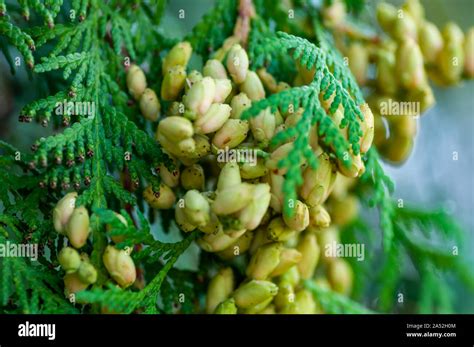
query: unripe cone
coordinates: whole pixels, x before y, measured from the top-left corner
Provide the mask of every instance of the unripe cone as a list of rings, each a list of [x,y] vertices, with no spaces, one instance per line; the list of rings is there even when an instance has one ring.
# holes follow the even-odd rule
[[[111,246],[107,246],[103,255],[103,262],[107,270],[112,278],[123,288],[127,288],[135,282],[136,278],[136,269],[133,261],[130,255],[124,250],[119,250]]]
[[[341,259],[336,259],[335,261],[330,263],[328,269],[328,278],[330,283],[333,290],[337,292],[345,295],[349,295],[352,289],[353,277],[353,272],[349,264],[345,260]]]
[[[271,196],[270,205],[277,213],[281,213],[283,208],[284,196],[282,188],[285,180],[284,176],[272,173],[270,173],[269,177],[269,181],[271,189]]]
[[[278,292],[274,299],[274,301],[276,308],[280,310],[287,306],[287,305],[291,305],[294,301],[295,299],[294,286],[291,284],[287,282],[283,281],[281,281],[278,286]]]
[[[302,279],[310,279],[313,275],[319,260],[320,253],[320,249],[317,242],[316,236],[312,233],[306,233],[302,235],[297,247],[297,250],[301,253],[302,257],[301,261],[297,264],[298,270],[300,274]]]
[[[203,227],[199,227],[199,230],[205,233],[210,234],[216,234],[222,232],[223,232],[223,227],[220,221],[215,213],[211,210],[210,219],[209,223]]]
[[[229,260],[235,257],[244,253],[249,249],[253,239],[254,233],[251,231],[246,231],[243,235],[238,238],[234,243],[227,248],[217,254],[220,258],[225,260]]]
[[[158,209],[168,209],[172,207],[175,202],[176,198],[175,194],[169,187],[162,183],[161,183],[159,187],[159,191],[157,192],[154,191],[152,185],[149,185],[143,192],[143,197],[147,202],[151,208]]]
[[[321,250],[321,256],[322,260],[326,263],[332,262],[335,258],[335,254],[328,252],[335,244],[340,244],[339,230],[334,227],[330,227],[319,231],[318,236],[318,244]]]
[[[246,309],[261,303],[273,297],[277,294],[278,290],[277,284],[268,281],[252,280],[239,286],[233,295],[236,304],[239,308]]]
[[[183,211],[185,215],[187,220],[192,224],[198,226],[205,226],[210,220],[210,206],[208,200],[201,194],[196,190],[190,190],[186,192],[183,198],[184,200],[184,206]]]
[[[255,230],[253,239],[250,246],[249,251],[251,255],[255,254],[255,253],[259,247],[263,245],[271,242],[272,240],[268,238],[267,226],[261,226]]]
[[[311,207],[309,210],[310,224],[312,227],[319,228],[326,228],[330,225],[331,221],[331,218],[329,214],[325,208],[321,205],[316,205],[318,206]]]
[[[246,206],[251,201],[253,197],[254,189],[253,185],[246,183],[242,183],[239,185],[234,185],[218,191],[212,207],[214,212],[218,215],[226,215],[234,213],[239,211]]]
[[[253,163],[245,162],[240,165],[240,169],[241,177],[244,179],[254,179],[259,178],[265,176],[268,172],[268,170],[263,159],[261,158],[257,158],[257,161],[255,166]]]
[[[282,247],[280,243],[271,243],[259,247],[255,254],[252,257],[247,267],[246,273],[247,277],[258,280],[264,280],[268,278],[271,273],[275,270],[278,265],[280,261],[280,256]]]
[[[218,273],[213,277],[209,284],[207,292],[206,301],[206,311],[208,314],[213,313],[218,305],[223,302],[227,299],[234,289],[234,277],[232,269],[229,267],[220,269]]]
[[[202,116],[197,119],[194,124],[197,134],[206,134],[214,132],[220,129],[224,124],[230,116],[231,107],[226,104],[221,104],[214,103],[210,107],[206,113]]]
[[[448,22],[444,27],[442,33],[443,38],[445,42],[446,43],[450,43],[461,44],[464,40],[464,34],[460,27],[456,23],[452,22]]]
[[[299,284],[301,280],[301,276],[297,266],[293,266],[282,275],[280,277],[280,283],[288,283],[294,287],[295,287]]]
[[[65,272],[69,274],[69,273],[73,273],[78,270],[81,264],[81,259],[79,253],[74,249],[70,247],[64,247],[60,252],[58,256],[59,263]]]
[[[226,79],[228,78],[227,73],[223,64],[218,60],[214,59],[209,59],[206,63],[203,68],[203,76],[207,77],[211,77],[215,79]]]
[[[239,119],[228,119],[224,124],[217,132],[213,138],[212,142],[216,147],[221,149],[226,148],[232,148],[236,147],[246,139],[249,129],[249,125],[248,121],[244,121]]]
[[[231,118],[239,119],[243,111],[247,110],[251,105],[251,101],[246,94],[241,92],[233,97],[231,101],[231,106],[232,110],[231,114]]]
[[[115,215],[120,222],[126,226],[128,225],[127,221],[121,214],[114,212]],[[112,239],[114,243],[119,243],[124,241],[124,236],[120,235],[116,236],[112,236],[111,239]],[[106,228],[107,232],[113,231],[112,230],[112,226],[110,225],[106,225]]]
[[[64,284],[65,288],[64,292],[66,297],[68,297],[72,294],[74,294],[80,291],[85,290],[88,286],[89,285],[81,281],[77,273],[70,273],[65,275],[64,280]]]
[[[284,214],[283,219],[286,224],[289,228],[294,230],[298,232],[303,231],[309,224],[309,211],[308,206],[301,201],[297,200],[293,208],[293,212],[292,216]]]
[[[175,221],[178,227],[182,230],[186,232],[190,232],[196,229],[196,226],[192,224],[188,221],[186,216],[184,213],[183,208],[178,205],[180,204],[177,204],[175,208]]]
[[[314,171],[309,165],[305,170],[303,174],[303,184],[300,190],[300,194],[308,206],[316,206],[321,204],[326,200],[330,193],[336,177],[336,173],[330,161],[329,157],[326,153],[322,153],[318,158],[319,163],[318,168]]]
[[[196,70],[192,70],[187,76],[186,78],[185,89],[186,93],[188,93],[189,89],[196,83],[203,80],[202,79],[205,77],[200,72]]]
[[[438,56],[443,46],[443,39],[440,32],[437,27],[437,26],[430,22],[424,22],[420,29],[418,42],[426,63],[430,64],[435,63]]]
[[[412,17],[416,23],[417,25],[421,25],[424,21],[424,8],[422,4],[421,4],[419,0],[405,0],[405,3],[402,5],[402,9],[408,12]]]
[[[236,185],[240,185],[241,179],[239,167],[237,163],[229,162],[223,167],[219,175],[217,186],[217,190],[219,191],[232,186]]]
[[[216,233],[208,234],[205,235],[201,238],[197,240],[197,242],[201,248],[208,252],[219,252],[224,250],[230,246],[240,237],[244,234],[246,230],[242,229],[243,230],[238,230],[231,233],[220,230]]]
[[[129,91],[135,100],[139,100],[141,96],[147,87],[147,83],[145,75],[142,69],[138,65],[133,64],[129,68],[127,72],[126,82]]]
[[[246,78],[248,73],[249,63],[248,57],[246,52],[239,44],[235,44],[230,50],[227,56],[226,65],[229,72],[231,76],[235,83],[240,84],[244,82]]]
[[[295,293],[294,302],[286,306],[281,312],[283,314],[315,314],[317,309],[316,303],[313,296],[309,291],[302,289]]]
[[[299,263],[302,259],[302,254],[295,249],[289,248],[285,248],[281,250],[279,262],[276,268],[272,272],[269,276],[272,277],[279,276],[287,272],[290,268]]]
[[[174,168],[171,172],[164,163],[160,164],[159,171],[160,177],[164,183],[168,186],[172,188],[177,187],[180,181],[180,176],[179,163],[174,157],[170,156],[171,160],[173,164]]]
[[[194,133],[193,126],[191,122],[187,119],[183,117],[177,116],[172,116],[164,119],[159,123],[158,128],[158,132],[164,136],[171,141],[178,142],[192,137]]]
[[[97,280],[97,275],[98,277],[97,271],[91,263],[87,262],[82,262],[78,270],[78,275],[81,281],[87,284],[92,284],[96,282]]]
[[[362,44],[357,42],[353,42],[349,47],[347,55],[348,60],[350,69],[356,80],[358,84],[362,86],[366,84],[367,80],[367,75],[369,64],[369,52],[367,48]]]
[[[374,136],[374,117],[372,112],[368,104],[366,102],[359,107],[365,119],[361,123],[361,129],[363,134],[360,140],[360,152],[365,153],[369,150],[372,144]]]
[[[186,108],[194,112],[199,115],[204,115],[208,111],[212,104],[216,93],[216,87],[214,79],[210,77],[204,77],[203,79],[194,83],[183,98],[183,102]]]
[[[347,195],[344,199],[331,199],[328,207],[331,214],[331,218],[334,223],[340,226],[346,225],[357,217],[359,209],[358,204],[358,199],[353,195]]]
[[[77,249],[83,247],[86,243],[90,232],[89,227],[89,215],[87,210],[84,206],[80,206],[74,210],[72,214],[66,227],[66,234],[72,246]]]
[[[235,304],[235,300],[232,298],[230,298],[226,300],[219,304],[214,312],[214,314],[237,314],[237,308]]]
[[[223,79],[214,79],[215,83],[215,87],[216,89],[214,98],[213,102],[216,103],[223,103],[230,94],[232,90],[232,85],[230,80],[225,78]]]
[[[400,135],[394,135],[389,138],[380,148],[380,152],[384,158],[393,163],[397,164],[401,164],[408,159],[413,148],[413,139],[414,138]]]
[[[183,41],[185,42],[180,42],[173,46],[171,50],[168,52],[167,56],[163,59],[162,68],[162,73],[164,74],[171,68],[178,65],[185,67],[188,63],[192,53],[192,48],[189,42]]]
[[[411,15],[407,12],[403,12],[402,15],[397,15],[396,19],[395,19],[390,33],[393,38],[398,41],[402,42],[408,39],[417,40],[417,26],[415,21]]]
[[[254,71],[248,71],[247,75],[244,82],[240,86],[240,90],[246,94],[252,101],[260,100],[265,98],[265,91],[263,85],[258,76]]]
[[[253,230],[257,228],[260,224],[264,216],[268,209],[270,202],[271,197],[270,190],[270,186],[265,183],[261,183],[253,186],[253,190],[252,197],[249,204],[240,211],[239,215],[239,219],[243,227],[248,230]]]
[[[259,314],[268,307],[273,300],[273,297],[270,297],[265,300],[253,306],[241,310],[241,313],[244,314]]]
[[[198,164],[194,164],[187,167],[182,171],[181,176],[181,183],[182,187],[186,190],[190,190],[195,189],[200,191],[204,190],[205,179],[205,175],[204,170],[202,166]]]
[[[465,57],[464,66],[464,72],[467,77],[471,79],[474,78],[474,28],[470,28],[466,35],[464,43],[464,53]]]
[[[344,23],[346,16],[346,8],[344,2],[340,0],[337,0],[332,2],[329,6],[324,6],[323,9],[322,14],[324,21],[324,23],[327,27],[332,28],[338,27]]]
[[[287,241],[293,237],[296,233],[296,231],[287,226],[281,217],[276,217],[270,222],[267,228],[267,234],[268,239],[275,241]]]
[[[397,50],[396,57],[396,71],[401,86],[408,90],[420,89],[427,84],[423,57],[420,49],[416,42],[412,39],[408,39],[402,42],[401,42]]]
[[[384,31],[388,33],[391,29],[397,17],[397,9],[392,5],[384,2],[377,4],[376,14],[377,20],[379,24]]]
[[[256,141],[262,144],[265,148],[274,135],[276,127],[276,121],[275,116],[276,115],[272,114],[270,107],[266,109],[261,111],[257,116],[250,119],[250,128],[254,137]]]
[[[464,35],[460,28],[455,23],[448,23],[443,30],[444,45],[438,57],[438,62],[440,71],[447,83],[457,83],[461,76],[464,66],[464,56],[463,45]]]
[[[395,52],[385,49],[383,50],[379,50],[377,56],[377,72],[376,76],[377,88],[385,94],[391,95],[396,93],[398,88],[398,82],[397,77],[395,71],[396,63]]]
[[[161,106],[156,93],[152,89],[146,88],[140,98],[139,104],[141,112],[146,119],[152,121],[152,122],[157,121],[160,115]]]
[[[349,165],[346,165],[345,163],[338,159],[337,163],[339,172],[345,176],[353,178],[362,176],[362,175],[365,171],[365,167],[360,154],[356,155],[353,154],[352,150],[350,150],[349,155],[351,161]]]
[[[179,95],[182,91],[185,86],[186,78],[186,72],[184,66],[174,66],[165,73],[161,87],[161,99],[168,101],[173,101],[177,99]]]
[[[65,231],[66,226],[74,210],[77,197],[77,192],[72,192],[65,195],[56,205],[53,212],[53,222],[55,230],[62,235]]]

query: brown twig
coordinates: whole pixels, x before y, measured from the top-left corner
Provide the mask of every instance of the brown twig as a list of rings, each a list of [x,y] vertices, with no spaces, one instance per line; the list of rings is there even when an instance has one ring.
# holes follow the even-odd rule
[[[251,19],[255,14],[255,10],[253,5],[252,0],[239,0],[239,16],[237,19],[234,29],[234,36],[238,38],[244,48],[248,47],[247,46],[248,38],[250,30],[250,25]]]

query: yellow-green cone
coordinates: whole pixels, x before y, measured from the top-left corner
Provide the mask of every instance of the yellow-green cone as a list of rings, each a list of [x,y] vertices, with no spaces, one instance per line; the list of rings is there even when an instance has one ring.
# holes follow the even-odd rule
[[[319,205],[309,208],[310,224],[311,226],[317,228],[324,228],[328,227],[331,223],[331,218],[329,214],[325,208],[322,205]]]
[[[349,67],[356,80],[358,84],[362,86],[366,84],[368,75],[369,59],[369,49],[362,44],[358,42],[354,42],[349,46],[347,56],[349,64]]]
[[[187,109],[199,115],[204,115],[209,109],[214,100],[216,91],[216,87],[214,79],[210,77],[204,77],[202,80],[198,81],[192,85],[183,98],[183,102]]]
[[[426,63],[431,64],[435,63],[438,56],[443,46],[443,39],[439,30],[436,25],[430,22],[424,22],[420,29],[419,33],[419,37],[418,41],[424,58]]]
[[[252,242],[254,234],[252,231],[246,231],[243,235],[238,238],[235,242],[228,247],[222,251],[217,253],[220,258],[225,260],[229,260],[244,253],[248,251]]]
[[[208,201],[199,191],[195,190],[190,190],[186,192],[183,198],[184,200],[184,206],[183,211],[185,215],[187,220],[192,224],[198,226],[205,226],[210,220],[210,206]]]
[[[128,68],[127,74],[126,81],[129,92],[135,100],[139,100],[141,96],[147,87],[147,83],[145,75],[142,69],[138,65],[133,64]]]
[[[79,253],[74,249],[70,247],[64,247],[60,252],[58,256],[59,263],[63,269],[66,273],[72,273],[78,270],[80,265],[81,265],[81,259]]]
[[[280,243],[272,243],[261,246],[252,257],[247,267],[246,273],[248,277],[253,279],[260,280],[264,280],[268,278],[271,273],[275,270],[278,265],[280,261],[280,255],[282,247]]]
[[[65,289],[64,292],[66,297],[68,297],[72,294],[74,294],[80,291],[85,290],[88,286],[89,285],[81,281],[76,271],[75,273],[74,273],[70,273],[65,275],[64,280],[64,285]]]
[[[236,240],[240,237],[245,233],[245,229],[239,230],[232,233],[227,233],[222,230],[218,230],[217,232],[204,235],[203,237],[197,240],[198,245],[203,249],[208,252],[220,252],[224,250],[236,242]]]
[[[62,235],[65,231],[66,226],[74,210],[77,197],[77,192],[72,192],[65,195],[56,205],[53,212],[53,222],[55,230]]]
[[[227,56],[226,65],[230,75],[236,84],[240,84],[244,82],[246,78],[248,73],[249,63],[248,57],[246,52],[240,45],[236,44],[230,50]]]
[[[194,164],[187,167],[182,171],[180,179],[182,187],[186,190],[190,190],[195,189],[200,191],[204,190],[205,179],[205,175],[204,170],[202,166],[198,164]]]
[[[162,67],[162,73],[165,74],[171,68],[178,65],[185,67],[187,65],[192,53],[192,48],[189,42],[183,41],[185,42],[180,42],[173,46],[166,56],[163,60]]]
[[[293,214],[290,216],[283,213],[283,219],[286,224],[289,228],[298,232],[303,231],[309,224],[309,210],[307,205],[297,199],[293,206],[289,207],[293,209]]]
[[[277,294],[278,290],[277,284],[268,281],[252,280],[240,285],[234,293],[233,296],[236,304],[239,308],[246,309],[250,308],[267,300],[273,297]]]
[[[86,243],[90,232],[89,227],[89,215],[87,209],[83,206],[79,206],[81,207],[75,208],[70,218],[66,227],[66,234],[72,246],[77,249],[83,247]]]
[[[221,149],[228,148],[232,148],[236,147],[246,139],[249,129],[249,125],[248,121],[244,121],[239,119],[228,119],[220,129],[216,133],[213,138],[212,142],[214,146]]]
[[[214,312],[214,314],[237,314],[237,308],[235,304],[235,300],[232,298],[230,298],[224,301],[219,304]]]
[[[150,184],[143,192],[143,196],[151,208],[158,209],[168,209],[172,207],[175,202],[176,198],[174,193],[171,188],[166,185],[161,183],[157,192],[153,191],[153,188]]]
[[[267,234],[268,239],[275,241],[280,241],[278,242],[286,241],[292,238],[296,233],[296,231],[287,226],[281,217],[277,217],[272,219],[267,228]]]
[[[349,295],[352,289],[353,277],[353,273],[351,268],[349,264],[345,260],[341,259],[337,259],[329,264],[328,271],[328,278],[330,283],[333,290],[337,292],[345,295]]]
[[[223,64],[218,60],[214,59],[209,59],[206,63],[203,68],[203,76],[207,77],[211,77],[215,79],[226,79],[228,78],[227,73]]]
[[[221,128],[225,123],[230,116],[231,108],[228,104],[221,104],[215,103],[210,106],[207,112],[196,120],[194,124],[195,129],[197,134],[207,134],[215,132]]]
[[[250,128],[255,139],[258,142],[264,147],[268,145],[270,140],[272,139],[275,133],[276,125],[276,119],[274,114],[272,114],[271,110],[272,109],[268,108],[261,111],[257,116],[250,119]]]
[[[215,87],[216,89],[214,98],[213,102],[216,103],[221,103],[225,102],[225,101],[230,94],[232,90],[232,85],[230,80],[225,78],[223,79],[214,79],[215,83]]]
[[[247,206],[253,197],[254,189],[253,185],[246,183],[240,183],[242,184],[232,186],[218,191],[212,207],[214,212],[218,215],[228,215],[239,211],[246,206]]]
[[[161,87],[161,99],[168,101],[173,101],[177,99],[179,95],[185,87],[186,77],[186,72],[184,66],[174,66],[165,73],[163,81]]]
[[[258,76],[254,71],[248,71],[247,75],[244,81],[240,87],[241,92],[245,93],[252,101],[260,100],[265,98],[265,91],[263,85]]]
[[[335,180],[336,174],[328,155],[326,153],[322,153],[318,158],[319,165],[315,171],[308,166],[303,173],[303,184],[300,190],[300,194],[308,206],[316,206],[321,204],[326,200],[330,193]]]
[[[161,106],[156,93],[152,89],[146,88],[140,98],[139,104],[142,115],[148,120],[153,121],[151,122],[157,121],[160,115]]]
[[[78,270],[78,275],[81,281],[87,284],[92,284],[96,282],[97,280],[97,275],[98,277],[97,271],[91,263],[87,262],[82,262]]]
[[[252,193],[253,197],[248,204],[248,205],[241,210],[238,217],[243,227],[248,230],[253,230],[257,228],[260,224],[264,216],[268,209],[270,202],[271,197],[270,190],[270,186],[264,182],[259,184],[253,185],[253,191]]]
[[[247,110],[251,105],[251,101],[246,94],[241,92],[233,97],[230,104],[232,109],[231,116],[231,118],[238,119],[239,119],[243,111]]]
[[[417,43],[412,39],[407,39],[400,43],[396,53],[396,73],[399,79],[399,82],[401,86],[408,90],[420,90],[427,82],[424,67],[424,62],[422,53]]]
[[[177,116],[172,116],[163,119],[158,126],[158,132],[164,136],[168,139],[173,142],[178,142],[192,137],[194,133],[193,124],[187,119],[183,117]]]
[[[216,309],[219,304],[223,302],[227,299],[234,289],[234,277],[232,269],[229,267],[220,269],[218,273],[213,277],[208,286],[207,294],[206,299],[206,313],[213,313]]]
[[[307,232],[302,235],[297,247],[297,250],[301,253],[302,257],[301,261],[297,265],[300,274],[302,279],[309,279],[313,277],[319,259],[320,253],[320,249],[317,242],[316,236],[312,233]]]
[[[302,258],[302,254],[295,249],[289,248],[285,248],[281,250],[279,262],[276,268],[271,272],[270,277],[280,276],[285,273],[292,267],[300,262]]]
[[[136,278],[136,269],[133,261],[129,254],[124,250],[119,250],[112,246],[107,246],[103,255],[103,261],[104,265],[112,278],[123,288],[127,288],[135,282]]]

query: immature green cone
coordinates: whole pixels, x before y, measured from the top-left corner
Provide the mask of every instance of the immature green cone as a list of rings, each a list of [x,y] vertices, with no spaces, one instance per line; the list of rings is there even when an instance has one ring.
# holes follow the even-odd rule
[[[191,138],[194,134],[193,125],[189,120],[183,117],[177,116],[170,116],[172,117],[167,117],[160,121],[158,128],[158,133],[163,135],[169,140],[173,142],[178,142],[187,139]]]
[[[221,61],[215,59],[211,59],[206,62],[206,63],[203,68],[203,76],[207,77],[211,77],[215,79],[226,79],[228,78],[227,73],[224,66],[221,62]]]
[[[372,144],[374,137],[374,117],[372,112],[368,104],[364,102],[360,107],[361,112],[364,118],[361,122],[361,129],[363,133],[360,142],[360,152],[365,153],[369,150]]]
[[[256,164],[249,162],[247,162],[241,163],[240,168],[241,177],[244,179],[254,179],[262,177],[268,174],[268,170],[263,159],[261,158],[257,158],[257,160]]]
[[[387,49],[380,49],[377,54],[377,65],[376,63],[377,71],[376,76],[377,88],[385,94],[392,95],[396,93],[398,88],[398,80],[395,72],[396,62],[395,52]]]
[[[268,307],[273,300],[273,297],[270,297],[265,300],[255,305],[241,310],[241,313],[244,314],[259,314]]]
[[[347,55],[348,60],[350,69],[356,80],[358,84],[362,86],[367,83],[367,75],[369,64],[369,49],[362,44],[358,42],[353,42],[349,47]]]
[[[201,238],[197,240],[198,245],[207,252],[220,252],[226,249],[236,242],[237,239],[243,235],[247,231],[244,229],[240,230],[234,231],[230,234],[227,230],[227,233],[222,230],[218,230],[217,232],[213,233],[209,233],[205,235]]]
[[[399,79],[399,82],[401,86],[408,90],[420,90],[427,82],[424,67],[424,60],[420,48],[414,40],[410,39],[407,39],[401,42],[397,50],[396,57],[396,73]]]
[[[195,190],[190,190],[186,192],[183,198],[184,200],[184,206],[183,211],[185,215],[187,220],[192,224],[198,226],[205,226],[210,220],[210,206],[208,201],[199,191]]]
[[[326,153],[322,153],[318,158],[319,165],[315,171],[308,166],[303,173],[303,184],[300,190],[300,194],[308,206],[316,206],[321,204],[326,200],[330,193],[336,177],[336,173],[330,161],[329,157]]]
[[[280,261],[280,256],[282,247],[280,243],[271,243],[259,247],[255,254],[252,257],[247,267],[246,273],[247,277],[258,280],[264,280],[268,278],[271,273],[275,270],[278,265]]]
[[[151,208],[158,209],[168,209],[172,207],[175,202],[176,198],[174,193],[171,188],[166,185],[161,183],[157,192],[154,191],[152,185],[149,185],[143,192],[143,197],[147,202]]]
[[[297,265],[298,269],[302,279],[308,279],[312,278],[317,265],[319,260],[320,253],[320,249],[317,242],[316,236],[312,233],[307,232],[302,235],[297,247],[297,250],[301,253],[302,257],[301,261]]]
[[[181,183],[182,187],[186,190],[191,190],[193,189],[201,191],[204,190],[205,179],[205,175],[204,170],[202,166],[198,164],[194,164],[187,167],[182,171],[181,176]]]
[[[216,85],[214,79],[210,77],[204,77],[203,79],[194,83],[184,96],[183,98],[183,102],[187,109],[199,115],[204,115],[208,111],[212,104],[215,97],[216,91]]]
[[[146,88],[140,98],[139,103],[140,109],[143,116],[148,120],[153,121],[151,122],[157,121],[160,115],[161,107],[160,103],[156,94],[152,89]]]
[[[349,264],[345,260],[341,259],[337,259],[329,264],[328,271],[328,278],[330,283],[333,290],[337,292],[345,295],[349,295],[352,289],[353,277],[353,272]]]
[[[184,66],[175,66],[166,71],[161,87],[161,99],[168,101],[173,101],[178,99],[178,97],[184,88],[186,80],[186,72]]]
[[[283,213],[283,219],[289,228],[294,230],[298,232],[303,231],[309,224],[309,211],[308,206],[299,200],[292,204],[295,205],[289,207],[293,209],[293,214],[290,216]]]
[[[275,241],[287,241],[293,237],[296,233],[296,231],[287,226],[281,217],[277,217],[272,219],[267,228],[268,236],[267,234],[268,239]]]
[[[412,151],[414,142],[412,137],[405,136],[399,135],[394,135],[389,138],[380,148],[380,152],[384,158],[391,162],[395,164],[401,164],[407,160],[410,155]]]
[[[438,57],[438,63],[440,71],[445,81],[450,84],[455,84],[460,80],[464,67],[464,56],[463,45],[464,35],[458,26],[453,23],[448,23],[443,30],[444,45]]]
[[[350,164],[348,165],[344,162],[338,159],[337,162],[337,166],[340,173],[347,177],[354,178],[362,176],[365,171],[365,166],[362,160],[361,154],[354,155],[351,149],[347,156],[350,158]]]
[[[89,215],[87,209],[83,206],[74,209],[72,214],[66,227],[66,236],[68,237],[69,241],[74,248],[79,249],[85,245],[90,232],[89,227]]]
[[[97,275],[98,277],[97,271],[91,263],[87,262],[82,262],[78,270],[78,275],[81,281],[87,284],[92,284],[96,282],[97,280]]]
[[[277,284],[268,281],[252,280],[240,285],[234,293],[233,296],[236,304],[239,308],[246,309],[261,303],[273,297],[277,294],[278,290]]]
[[[464,73],[466,77],[471,79],[474,78],[474,28],[470,28],[466,35],[464,43],[464,53],[465,57],[464,64]]]
[[[248,230],[253,230],[257,228],[260,224],[268,209],[270,202],[271,197],[270,190],[270,186],[265,183],[261,183],[253,186],[252,198],[248,204],[240,212],[238,217],[243,227]]]
[[[189,42],[183,41],[185,42],[180,42],[173,46],[166,56],[163,60],[162,67],[162,73],[165,74],[171,68],[175,66],[187,66],[187,65],[192,54],[192,48]]]
[[[281,250],[279,262],[277,266],[271,273],[269,276],[272,277],[283,275],[285,273],[291,268],[302,260],[302,254],[295,249],[289,248],[285,248]]]
[[[243,235],[238,238],[235,242],[228,247],[222,251],[217,253],[220,258],[225,260],[229,260],[244,253],[248,251],[252,242],[254,234],[252,231],[246,231]]]
[[[223,104],[213,103],[210,107],[206,113],[198,118],[195,122],[194,125],[196,133],[201,134],[207,134],[215,132],[221,128],[225,123],[230,116],[231,108],[228,104]]]
[[[430,22],[424,22],[420,29],[418,41],[424,58],[426,63],[430,64],[434,64],[440,52],[443,47],[443,39],[439,30],[436,25]]]
[[[301,280],[301,276],[297,266],[293,266],[283,274],[280,277],[280,283],[288,283],[295,287],[299,284]]]
[[[249,129],[249,125],[248,121],[244,121],[239,119],[228,119],[220,129],[216,133],[213,138],[212,142],[214,146],[221,149],[228,148],[232,148],[236,147],[246,139]]]
[[[213,102],[216,103],[221,103],[225,102],[225,101],[232,91],[232,85],[230,80],[228,79],[214,79],[215,83],[215,87],[216,89],[214,98]]]
[[[64,288],[65,286],[64,292],[66,297],[68,297],[72,294],[74,294],[80,291],[85,290],[88,286],[89,285],[85,283],[80,280],[79,276],[76,271],[75,273],[70,273],[65,275],[64,280]]]
[[[270,156],[266,161],[266,167],[274,174],[281,175],[285,175],[287,171],[287,168],[280,168],[279,165],[280,161],[288,157],[289,154],[292,150],[294,146],[293,142],[289,142],[282,145],[277,148],[272,152]]]
[[[240,84],[244,82],[247,76],[248,72],[249,64],[249,60],[246,52],[239,44],[235,44],[228,53],[226,63],[227,69],[230,75],[236,84]]]
[[[285,281],[281,281],[278,285],[278,292],[274,299],[274,303],[277,309],[280,310],[289,305],[293,303],[294,303],[295,298],[294,287],[293,285]]]
[[[186,79],[185,88],[185,92],[188,93],[189,89],[195,84],[203,79],[204,77],[200,72],[196,70],[192,70],[187,76]]]
[[[176,158],[172,157],[174,156],[169,156],[173,164],[174,168],[170,171],[164,163],[160,164],[159,169],[159,171],[160,177],[163,182],[163,183],[172,188],[177,187],[179,184],[180,180],[180,176],[179,163]]]
[[[254,71],[248,71],[247,75],[244,81],[240,86],[240,90],[244,93],[253,101],[260,100],[265,98],[265,91],[263,85],[258,76]]]
[[[218,273],[213,277],[209,284],[207,292],[206,301],[206,311],[208,314],[213,313],[218,305],[223,302],[227,299],[234,289],[234,277],[232,269],[229,267],[220,269]]]
[[[65,195],[56,205],[53,211],[53,222],[55,230],[62,235],[65,231],[66,226],[74,210],[77,197],[77,192],[72,192]]]
[[[310,226],[317,228],[327,228],[331,223],[331,218],[329,214],[325,208],[321,205],[319,205],[309,208]]]
[[[243,111],[247,110],[251,105],[251,101],[246,94],[241,92],[233,97],[230,104],[232,109],[231,116],[231,118],[238,119],[239,119]]]
[[[359,210],[358,200],[357,197],[351,194],[342,199],[331,199],[328,206],[331,216],[332,221],[336,224],[340,226],[346,225],[357,217]]]
[[[240,185],[241,181],[240,171],[239,167],[237,163],[230,162],[225,164],[221,171],[219,175],[217,186],[217,191],[219,191],[232,186],[236,185]]]
[[[218,191],[212,207],[214,212],[218,215],[228,215],[239,211],[245,207],[249,204],[253,197],[254,191],[254,186],[250,184],[246,183],[240,183],[242,184],[232,186]]]
[[[176,204],[175,209],[175,221],[180,230],[182,230],[185,232],[190,232],[196,229],[196,226],[190,223],[187,218],[184,212],[184,209],[178,204]]]
[[[230,298],[224,301],[219,304],[214,312],[214,314],[237,314],[237,308],[235,304],[235,300],[232,298]]]
[[[270,205],[275,212],[281,213],[283,209],[284,198],[283,189],[283,185],[285,180],[284,176],[272,173],[270,173],[268,177],[269,178],[269,182],[271,189],[271,196]]]
[[[335,0],[329,5],[324,6],[322,11],[322,15],[324,20],[325,25],[330,28],[335,28],[343,25],[346,17],[346,10],[345,3],[340,0]]]
[[[128,226],[128,223],[126,219],[120,214],[116,212],[114,212],[115,215],[120,222],[126,226]],[[119,243],[124,241],[125,237],[121,235],[117,235],[119,236],[111,236],[111,240],[112,239],[114,243]],[[108,232],[112,231],[112,226],[110,225],[106,225],[106,231]]]
[[[432,88],[427,84],[425,87],[420,90],[416,91],[409,92],[407,99],[411,101],[419,102],[420,106],[419,114],[422,115],[423,114],[436,103]],[[418,114],[415,114],[411,116],[417,116]]]
[[[408,39],[417,40],[417,25],[413,17],[407,12],[402,13],[397,15],[396,19],[394,20],[392,28],[390,33],[393,39],[397,40],[399,42],[403,42]]]
[[[133,64],[128,68],[127,74],[126,81],[129,92],[135,100],[139,100],[141,96],[147,87],[147,83],[145,75],[142,69],[138,65]]]
[[[317,237],[318,244],[321,250],[321,258],[325,263],[329,263],[333,261],[336,257],[334,246],[340,243],[339,230],[334,227],[330,227],[322,230],[318,234],[318,239]]]
[[[135,282],[136,278],[136,269],[133,261],[130,255],[124,250],[119,250],[114,247],[109,245],[107,246],[103,255],[103,262],[107,270],[112,278],[123,288],[127,288]]]
[[[385,2],[384,2],[377,4],[376,14],[377,20],[382,29],[386,32],[390,32],[395,21],[397,17],[397,9],[392,5]]]
[[[309,291],[302,289],[295,293],[294,302],[284,307],[280,313],[285,314],[316,314],[317,306],[313,296]]]
[[[421,25],[424,21],[425,17],[424,8],[422,4],[421,4],[419,0],[405,0],[404,4],[402,5],[402,9],[408,12],[412,17],[415,21],[417,25]]]
[[[272,113],[270,108],[265,108],[267,109],[261,111],[257,116],[250,119],[250,128],[254,137],[256,141],[260,143],[265,147],[269,144],[269,142],[273,137],[275,133],[276,126],[276,122],[275,115]]]
[[[74,249],[70,247],[64,247],[60,252],[58,256],[59,263],[63,269],[66,273],[72,273],[78,270],[80,265],[81,265],[81,259],[79,253]]]

